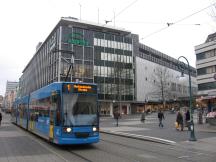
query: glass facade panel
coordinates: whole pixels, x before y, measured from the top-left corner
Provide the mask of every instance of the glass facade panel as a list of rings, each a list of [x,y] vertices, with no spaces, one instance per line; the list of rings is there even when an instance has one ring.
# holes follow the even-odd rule
[[[72,33],[72,28],[66,27],[67,26],[62,26],[62,42],[67,43],[68,43],[69,38],[71,33]]]
[[[84,52],[84,59],[87,60],[93,60],[93,48],[89,47],[85,47]]]
[[[101,71],[101,75],[100,76],[104,77],[105,75],[105,67],[103,66],[100,67]]]
[[[75,59],[79,59],[83,60],[83,46],[79,46],[75,45],[73,46],[74,48],[74,57]]]
[[[84,30],[84,39],[87,43],[88,46],[93,46],[93,31],[88,30]]]
[[[95,38],[104,39],[104,33],[99,32],[95,32],[94,35]]]
[[[102,44],[101,39],[96,39],[98,40],[97,43],[98,41],[98,46],[102,46]]]
[[[106,39],[105,41],[104,39],[104,47],[108,47],[108,45],[106,44],[108,44]]]
[[[111,41],[109,39],[108,41],[107,44],[108,42],[107,47],[110,48],[111,48]]]
[[[74,71],[74,76],[77,78],[82,78],[84,73],[84,67],[81,60],[75,60]]]
[[[94,76],[98,76],[98,66],[94,66]]]
[[[94,46],[99,46],[98,43],[98,42],[97,38],[94,38]]]
[[[107,67],[107,77],[112,77],[112,73],[111,70],[112,68],[111,67]]]
[[[113,54],[113,61],[116,62],[118,61],[117,56],[116,54]]]
[[[109,31],[106,33],[102,32],[96,32],[95,30],[87,29],[85,24],[83,28],[81,23],[78,28],[75,22],[70,25],[65,26],[65,24],[56,30],[52,36],[51,34],[47,44],[46,41],[37,53],[37,57],[33,58],[33,70],[27,70],[26,74],[36,73],[35,75],[27,79],[29,83],[33,81],[36,84],[29,86],[29,91],[37,89],[47,84],[55,81],[64,80],[67,74],[70,64],[66,63],[71,61],[72,53],[74,51],[74,61],[73,70],[70,71],[68,81],[72,78],[74,82],[77,78],[82,81],[92,82],[94,78],[94,82],[99,84],[100,94],[99,92],[100,99],[109,99],[113,96],[119,99],[120,93],[122,93],[120,98],[124,100],[130,96],[129,91],[126,87],[133,86],[133,81],[132,58],[132,52],[130,48],[132,40],[130,37],[121,36],[121,32],[111,33],[114,29]],[[61,48],[53,52],[48,48],[56,41],[56,46]],[[60,53],[63,58],[58,58]],[[96,31],[100,31],[99,27]],[[61,59],[60,63],[58,59]],[[48,62],[49,66],[46,66]]]

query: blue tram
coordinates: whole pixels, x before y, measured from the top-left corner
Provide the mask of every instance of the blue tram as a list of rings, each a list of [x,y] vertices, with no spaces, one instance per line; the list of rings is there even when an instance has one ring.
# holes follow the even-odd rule
[[[27,130],[44,138],[54,143],[59,144],[82,144],[95,143],[99,141],[99,113],[97,103],[97,86],[94,84],[81,83],[73,82],[55,82],[31,93],[29,96],[25,96],[19,99],[14,102],[14,107],[12,111],[12,122],[13,122]]]

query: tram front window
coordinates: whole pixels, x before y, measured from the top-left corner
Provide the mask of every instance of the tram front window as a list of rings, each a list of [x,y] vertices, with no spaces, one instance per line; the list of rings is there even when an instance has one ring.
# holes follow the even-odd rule
[[[73,126],[92,125],[96,125],[98,124],[97,115],[97,104],[96,106],[97,97],[92,95],[93,96],[88,96],[84,94],[63,94],[63,98],[64,116],[64,126]]]

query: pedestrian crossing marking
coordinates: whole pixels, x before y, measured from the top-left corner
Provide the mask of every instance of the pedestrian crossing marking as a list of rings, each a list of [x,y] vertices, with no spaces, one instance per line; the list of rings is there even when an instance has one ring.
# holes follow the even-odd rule
[[[169,140],[161,138],[149,136],[146,136],[138,134],[133,134],[125,132],[117,131],[110,131],[110,133],[123,136],[136,138],[141,139],[152,141],[157,142],[169,144],[176,144],[176,142],[174,141]]]
[[[123,131],[121,132],[127,131],[125,132],[132,131],[137,131],[150,130],[149,128],[145,128],[131,127],[121,126],[119,127],[109,127],[101,128],[102,131],[111,131],[114,132],[112,131],[117,132]]]
[[[140,120],[138,121],[123,121],[125,122],[119,121],[119,125],[140,125],[147,124],[158,123],[155,121],[145,121],[143,124]],[[112,123],[115,124],[116,124],[116,122]]]
[[[149,120],[159,120],[155,117],[147,117],[144,119]],[[140,121],[140,118],[135,118],[131,119],[127,119],[125,120],[134,121]]]

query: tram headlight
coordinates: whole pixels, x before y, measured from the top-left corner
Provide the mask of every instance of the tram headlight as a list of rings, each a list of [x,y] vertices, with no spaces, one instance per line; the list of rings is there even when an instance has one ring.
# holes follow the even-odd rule
[[[69,133],[73,130],[71,128],[67,128],[66,131],[68,133]]]
[[[96,132],[97,130],[97,128],[95,127],[93,127],[93,132]]]
[[[72,132],[72,128],[68,127],[64,127],[63,130],[63,132],[68,133]]]

